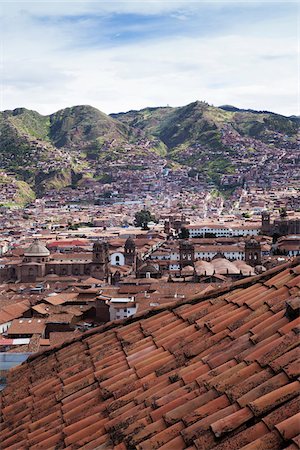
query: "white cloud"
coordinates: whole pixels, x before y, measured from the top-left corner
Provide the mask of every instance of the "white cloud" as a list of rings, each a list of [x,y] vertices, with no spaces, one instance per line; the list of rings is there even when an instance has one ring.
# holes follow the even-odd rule
[[[57,2],[40,2],[27,5],[23,12],[19,1],[18,10],[9,8],[11,16],[6,16],[5,38],[2,43],[4,52],[2,84],[2,109],[24,106],[45,113],[50,113],[64,107],[76,104],[90,104],[108,113],[161,105],[183,105],[198,99],[217,105],[230,103],[240,107],[271,110],[284,114],[297,114],[299,106],[295,93],[297,89],[297,44],[294,32],[283,34],[266,21],[265,30],[258,25],[251,25],[251,32],[237,29],[231,34],[211,37],[182,36],[163,36],[159,39],[117,45],[113,42],[108,46],[80,46],[83,28],[89,28],[88,18],[74,29],[72,22],[36,21],[29,13],[41,14],[45,4],[44,13],[48,16],[55,13]],[[83,14],[99,7],[99,3],[73,1],[63,3],[60,14]],[[156,13],[171,12],[181,19],[186,17],[183,2],[151,2],[147,1],[148,7],[154,4]],[[130,10],[139,6],[134,2],[122,2],[123,10],[118,6],[118,12]],[[100,5],[110,13],[117,7],[116,2]],[[283,28],[293,28],[287,21]],[[12,25],[12,12],[15,20]]]

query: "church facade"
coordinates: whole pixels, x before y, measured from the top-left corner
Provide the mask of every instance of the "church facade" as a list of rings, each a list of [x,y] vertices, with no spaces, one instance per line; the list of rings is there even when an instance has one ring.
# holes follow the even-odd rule
[[[107,242],[99,241],[94,243],[90,259],[83,258],[78,252],[78,259],[67,259],[62,261],[58,261],[51,257],[50,251],[40,241],[35,240],[24,253],[24,258],[20,261],[5,265],[0,271],[0,280],[3,282],[13,281],[26,282],[34,282],[48,275],[54,274],[60,276],[89,276],[103,280],[107,280],[109,275],[109,250]]]

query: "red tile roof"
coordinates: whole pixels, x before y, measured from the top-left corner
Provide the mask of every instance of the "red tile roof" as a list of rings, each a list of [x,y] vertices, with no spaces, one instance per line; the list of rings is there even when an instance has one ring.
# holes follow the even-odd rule
[[[42,448],[94,449],[99,448],[130,449],[227,449],[268,449],[299,448],[299,321],[300,285],[293,285],[300,268],[299,259],[288,265],[273,269],[263,274],[205,294],[182,300],[141,313],[122,322],[113,322],[89,331],[70,341],[30,357],[28,362],[9,371],[7,388],[1,393],[2,408],[2,428],[0,435],[3,449]],[[290,309],[288,314],[286,303],[290,298]]]
[[[43,334],[45,329],[45,321],[44,319],[32,318],[30,319],[24,318],[20,319],[16,319],[12,321],[11,325],[7,331],[7,335],[9,336],[14,335],[26,335],[39,334]]]

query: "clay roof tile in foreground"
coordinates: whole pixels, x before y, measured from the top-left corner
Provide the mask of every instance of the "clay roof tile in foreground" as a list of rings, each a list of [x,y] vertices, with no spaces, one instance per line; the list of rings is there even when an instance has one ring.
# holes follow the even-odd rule
[[[1,449],[46,449],[50,448],[83,449],[156,449],[171,450],[190,449],[238,450],[293,449],[299,447],[299,298],[300,286],[298,282],[300,265],[299,257],[294,262],[270,270],[261,275],[236,282],[231,285],[156,307],[123,321],[110,322],[61,344],[29,357],[28,361],[10,371],[8,375],[8,384],[0,396],[2,407]]]

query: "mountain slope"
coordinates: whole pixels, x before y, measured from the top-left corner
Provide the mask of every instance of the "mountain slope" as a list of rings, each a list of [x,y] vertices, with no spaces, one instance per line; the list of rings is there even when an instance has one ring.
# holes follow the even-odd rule
[[[197,101],[185,106],[174,108],[147,108],[140,111],[131,111],[124,113],[111,115],[116,119],[123,122],[132,127],[141,128],[146,135],[154,135],[164,143],[167,149],[167,157],[183,165],[187,165],[206,179],[218,184],[224,174],[230,174],[235,171],[234,162],[241,152],[241,157],[244,152],[253,147],[262,154],[272,146],[286,147],[288,143],[293,147],[297,146],[297,135],[299,138],[299,128],[300,120],[296,118],[289,118],[274,113],[240,110],[232,106],[219,108],[211,106],[204,102]]]
[[[196,101],[186,106],[174,108],[167,107],[157,108],[147,108],[140,111],[130,111],[127,113],[111,114],[112,117],[130,126],[143,129],[146,133],[156,136],[164,142],[171,151],[177,147],[198,144],[206,145],[213,149],[222,147],[220,136],[220,130],[226,125],[244,136],[253,137],[267,141],[270,136],[274,131],[291,137],[295,136],[299,130],[300,120],[268,112],[261,112],[242,110],[230,106],[226,106],[218,108],[203,102]]]
[[[101,149],[101,144],[126,141],[129,137],[129,130],[127,126],[122,123],[117,121],[98,110],[90,106],[75,106],[75,107],[63,109],[55,113],[50,116],[50,137],[53,144],[58,148],[63,147],[69,148],[86,147],[94,145]]]
[[[58,189],[65,186],[74,186],[83,176],[100,177],[104,162],[108,171],[110,162],[129,163],[130,155],[141,155],[154,151],[165,160],[166,164],[173,162],[190,167],[203,175],[204,179],[218,183],[222,175],[234,172],[234,160],[240,150],[244,152],[255,148],[255,152],[264,152],[273,146],[284,147],[291,146],[295,148],[299,134],[300,119],[296,117],[290,118],[264,111],[242,110],[231,106],[215,107],[203,102],[197,101],[182,107],[168,107],[146,108],[139,111],[107,115],[93,107],[85,105],[66,108],[48,116],[43,116],[36,112],[21,108],[0,113],[0,168],[6,172],[12,172],[19,180],[27,182],[39,195],[46,189]]]
[[[21,180],[29,182],[38,191],[44,191],[46,180],[49,187],[59,188],[69,184],[72,177],[72,172],[80,170],[81,165],[85,164],[86,156],[94,155],[94,159],[98,157],[101,151],[126,143],[130,136],[130,131],[126,125],[89,106],[78,106],[71,108],[67,108],[49,116],[43,116],[36,112],[21,108],[0,113],[0,165],[2,169],[13,172],[19,176]]]

